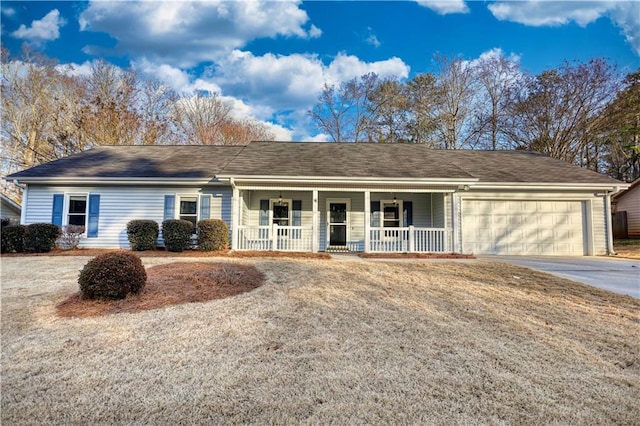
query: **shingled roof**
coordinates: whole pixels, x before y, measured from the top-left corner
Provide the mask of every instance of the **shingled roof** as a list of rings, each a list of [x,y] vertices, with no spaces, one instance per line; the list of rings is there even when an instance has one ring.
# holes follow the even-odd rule
[[[120,146],[100,147],[13,174],[7,178],[211,178],[217,176],[257,177],[261,176],[313,178],[330,177],[334,178],[467,179],[488,183],[549,183],[617,185],[621,183],[607,176],[536,153],[521,151],[435,150],[422,145],[405,144],[254,142],[244,147],[230,146]]]
[[[166,178],[211,178],[218,174],[226,164],[242,151],[242,147],[234,146],[101,146],[86,151],[12,174],[8,178]]]

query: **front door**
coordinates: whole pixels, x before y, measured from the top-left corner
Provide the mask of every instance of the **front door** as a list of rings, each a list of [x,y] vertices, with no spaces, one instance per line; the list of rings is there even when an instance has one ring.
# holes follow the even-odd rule
[[[328,239],[329,246],[347,246],[348,215],[348,202],[328,202]]]

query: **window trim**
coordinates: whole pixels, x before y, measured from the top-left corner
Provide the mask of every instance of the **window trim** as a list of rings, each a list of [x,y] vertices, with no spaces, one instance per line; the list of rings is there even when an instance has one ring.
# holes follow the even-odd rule
[[[63,211],[63,215],[62,226],[69,226],[69,218],[70,214],[69,210],[71,205],[71,197],[85,197],[85,210],[84,214],[85,218],[83,226],[84,230],[83,236],[86,236],[87,231],[88,227],[89,211],[89,193],[71,192],[73,193],[65,193],[64,196]]]
[[[269,220],[268,222],[270,226],[274,225],[274,210],[273,206],[281,201],[284,203],[288,203],[289,208],[288,209],[288,218],[287,218],[289,225],[287,226],[292,226],[293,220],[293,199],[288,199],[282,198],[282,200],[276,198],[274,199],[269,199]]]
[[[404,228],[404,211],[403,200],[397,198],[395,203],[398,207],[398,228]],[[386,200],[380,199],[380,228],[396,228],[394,227],[385,227],[384,222],[385,224],[384,213],[384,206],[387,204],[394,204],[393,200]]]
[[[180,209],[180,203],[182,198],[196,198],[196,211],[195,215],[196,221],[193,227],[195,227],[200,219],[200,204],[201,206],[200,194],[196,193],[175,193],[174,210],[174,219],[179,219],[183,216],[193,216],[192,214],[188,214],[182,215]]]

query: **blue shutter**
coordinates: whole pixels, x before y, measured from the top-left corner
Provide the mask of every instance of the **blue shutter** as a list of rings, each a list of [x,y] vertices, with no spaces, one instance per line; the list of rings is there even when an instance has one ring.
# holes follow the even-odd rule
[[[406,227],[414,225],[413,224],[412,211],[412,201],[404,201],[403,203],[404,215],[403,220],[404,218],[404,225],[402,225]]]
[[[200,215],[200,220],[209,219],[210,219],[211,215],[210,213],[211,209],[211,196],[209,195],[203,195],[201,196]]]
[[[175,219],[175,195],[165,195],[164,204],[164,213],[163,220]]]
[[[301,222],[302,214],[302,201],[300,200],[293,200],[292,203],[292,226],[302,226]]]
[[[371,201],[370,206],[371,218],[370,225],[375,228],[380,226],[380,201]]]
[[[269,222],[269,200],[260,200],[260,207],[259,222],[259,226],[267,226],[269,225],[268,220]]]
[[[88,221],[87,238],[94,238],[98,237],[99,212],[100,208],[100,194],[89,194],[88,217]]]
[[[62,226],[63,216],[64,194],[54,194],[53,197],[52,216],[51,223],[58,226]]]

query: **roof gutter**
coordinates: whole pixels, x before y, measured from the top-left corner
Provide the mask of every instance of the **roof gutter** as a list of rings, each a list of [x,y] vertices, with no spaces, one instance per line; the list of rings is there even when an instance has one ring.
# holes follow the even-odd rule
[[[629,184],[581,183],[546,183],[540,182],[534,183],[515,182],[513,183],[479,183],[473,186],[474,189],[496,189],[517,190],[521,189],[534,190],[547,190],[551,189],[566,190],[581,190],[604,191],[615,191],[614,193],[624,189],[628,188]]]
[[[391,184],[404,185],[411,185],[420,184],[424,185],[471,186],[477,183],[479,179],[459,178],[452,179],[414,178],[403,178],[357,177],[351,178],[322,176],[302,178],[298,176],[244,176],[218,175],[217,178],[221,180],[233,179],[236,184],[265,184],[269,183],[296,184],[372,184],[387,185]]]
[[[168,184],[184,186],[193,185],[220,184],[215,178],[146,178],[142,177],[138,178],[121,178],[113,177],[97,178],[99,177],[83,178],[57,177],[58,178],[46,177],[27,177],[25,178],[14,178],[13,182],[17,184],[46,184],[89,185],[93,184],[98,185],[110,184],[115,185],[164,185]]]

